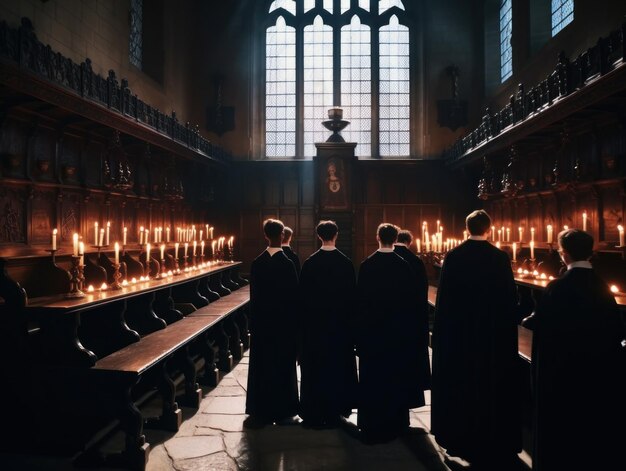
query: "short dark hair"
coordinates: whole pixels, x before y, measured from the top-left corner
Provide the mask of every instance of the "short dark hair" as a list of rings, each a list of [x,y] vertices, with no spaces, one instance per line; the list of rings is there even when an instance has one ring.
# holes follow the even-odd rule
[[[413,234],[408,230],[401,230],[398,232],[397,241],[399,243],[403,243],[409,245],[412,243],[413,239]]]
[[[284,225],[281,220],[273,219],[266,219],[263,224],[263,231],[266,237],[271,240],[280,240],[282,236],[283,228],[284,230]]]
[[[383,244],[388,245],[392,244],[397,241],[398,233],[398,229],[395,225],[388,223],[381,223],[377,229],[377,233],[378,237]]]
[[[570,229],[559,232],[558,236],[558,243],[561,249],[569,254],[575,262],[589,259],[592,256],[594,240],[590,234],[578,229]]]
[[[338,232],[338,226],[334,221],[330,220],[321,220],[316,227],[316,232],[319,237],[324,241],[329,241],[333,239]]]
[[[485,234],[489,229],[491,225],[491,219],[487,212],[481,209],[471,212],[466,218],[466,225],[468,232],[472,235],[477,235],[481,236]]]
[[[293,234],[293,230],[289,227],[288,226],[284,226],[282,234],[283,234],[282,239],[286,242],[290,241],[291,238]]]

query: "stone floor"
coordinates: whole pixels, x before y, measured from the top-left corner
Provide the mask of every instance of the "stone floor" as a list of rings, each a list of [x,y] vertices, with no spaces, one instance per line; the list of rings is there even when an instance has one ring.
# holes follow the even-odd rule
[[[355,437],[356,409],[344,428],[325,430],[312,430],[297,426],[268,426],[259,430],[243,429],[248,362],[247,353],[231,372],[223,376],[216,388],[204,390],[205,394],[199,410],[183,408],[184,423],[177,433],[149,430],[145,431],[147,440],[152,446],[146,471],[181,471],[204,470],[227,471],[405,471],[451,471],[470,470],[468,463],[456,458],[448,458],[429,433],[430,421],[430,398],[428,394],[426,406],[411,411],[411,430],[406,436],[385,444],[365,445]],[[6,455],[0,455],[0,468],[4,470],[71,470],[79,469],[72,457],[60,458]],[[101,445],[101,451],[120,450],[124,437],[119,433],[112,436]],[[528,454],[521,453],[522,469],[530,469]],[[114,468],[91,465],[89,469],[102,471]],[[158,411],[158,403],[145,406],[142,411],[154,407]]]

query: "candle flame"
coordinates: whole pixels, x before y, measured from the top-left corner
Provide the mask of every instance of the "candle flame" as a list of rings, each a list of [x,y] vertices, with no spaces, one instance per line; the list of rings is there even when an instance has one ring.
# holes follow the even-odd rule
[[[615,285],[611,285],[610,290],[613,293],[617,293],[619,292],[619,288]]]
[[[102,283],[101,287],[99,288],[104,291],[104,289],[105,291],[108,287],[106,283]]]
[[[95,290],[93,285],[89,285],[87,291],[90,292],[94,292]]]

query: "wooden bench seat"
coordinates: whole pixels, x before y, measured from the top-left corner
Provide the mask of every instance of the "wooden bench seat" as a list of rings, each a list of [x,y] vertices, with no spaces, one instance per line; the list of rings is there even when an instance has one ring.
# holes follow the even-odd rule
[[[98,361],[86,372],[99,394],[112,400],[113,411],[126,435],[126,448],[122,454],[124,462],[133,469],[144,469],[148,458],[149,446],[143,433],[144,418],[133,400],[133,388],[141,381],[146,381],[157,388],[162,398],[163,404],[160,417],[147,421],[146,425],[177,431],[182,422],[182,413],[177,404],[182,401],[186,404],[197,408],[201,400],[202,392],[197,382],[196,364],[193,359],[193,351],[205,358],[204,373],[210,376],[216,373],[211,331],[217,330],[218,346],[228,352],[229,341],[223,330],[239,329],[234,317],[249,303],[249,287],[244,287],[201,308],[161,330],[143,336],[139,341],[114,352]],[[184,374],[184,396],[176,398],[176,387],[171,373],[174,368]]]

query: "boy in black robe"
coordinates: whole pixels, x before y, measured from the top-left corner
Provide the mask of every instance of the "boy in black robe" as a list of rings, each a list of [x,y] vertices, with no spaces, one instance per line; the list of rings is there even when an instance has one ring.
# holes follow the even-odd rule
[[[296,269],[296,273],[300,276],[301,266],[300,261],[298,255],[294,252],[290,246],[291,238],[292,240],[293,230],[289,227],[285,225],[283,232],[282,244],[281,246],[286,256],[293,262]]]
[[[439,283],[432,337],[431,431],[439,445],[446,449],[448,455],[461,457],[475,466],[490,469],[514,469],[520,463],[517,454],[521,451],[522,439],[521,405],[522,375],[518,351],[517,332],[518,319],[516,315],[517,291],[508,255],[485,240],[491,224],[490,216],[484,210],[477,210],[466,216],[466,225],[470,237],[448,253],[444,260]]]
[[[357,286],[358,311],[357,324],[357,353],[359,357],[359,368],[358,425],[365,443],[376,443],[390,441],[409,429],[409,407],[414,404],[415,394],[413,387],[416,381],[410,376],[418,374],[410,369],[417,333],[411,330],[417,311],[417,295],[415,275],[407,262],[393,251],[393,245],[397,238],[398,230],[393,224],[383,223],[378,227],[377,234],[379,249],[362,262],[359,270]]]
[[[301,376],[301,415],[305,426],[324,428],[333,427],[340,423],[342,417],[349,417],[352,408],[356,406],[356,395],[357,375],[353,336],[351,332],[351,327],[356,281],[353,263],[335,247],[338,231],[336,223],[332,221],[322,221],[317,225],[316,232],[323,246],[306,260],[301,269],[300,284],[304,310],[303,325],[303,344],[300,362]]]
[[[401,256],[411,267],[416,278],[417,310],[414,316],[410,317],[411,324],[409,329],[415,337],[412,342],[414,348],[409,353],[410,371],[415,373],[406,378],[415,382],[410,389],[412,393],[409,407],[413,408],[425,405],[424,391],[431,388],[431,376],[428,346],[429,346],[429,319],[428,296],[428,280],[424,264],[420,258],[409,249],[414,238],[409,230],[399,230],[397,242],[394,246],[394,252]]]
[[[593,238],[585,232],[575,229],[561,232],[558,237],[559,253],[568,270],[559,278],[550,282],[542,296],[534,313],[523,321],[523,325],[533,330],[532,358],[533,412],[533,470],[542,471],[573,469],[617,470],[625,468],[624,446],[626,442],[626,394],[625,381],[626,375],[625,350],[621,346],[624,332],[615,299],[605,282],[594,271],[589,261],[593,248]]]
[[[252,262],[250,274],[250,294],[251,316],[250,322],[251,340],[247,389],[246,412],[249,416],[244,423],[245,427],[256,428],[275,422],[280,425],[298,424],[301,420],[296,416],[299,408],[296,367],[297,343],[298,336],[295,307],[297,300],[298,280],[294,265],[284,254],[281,247],[283,225],[281,221],[269,219],[264,222],[263,229],[269,247]]]

